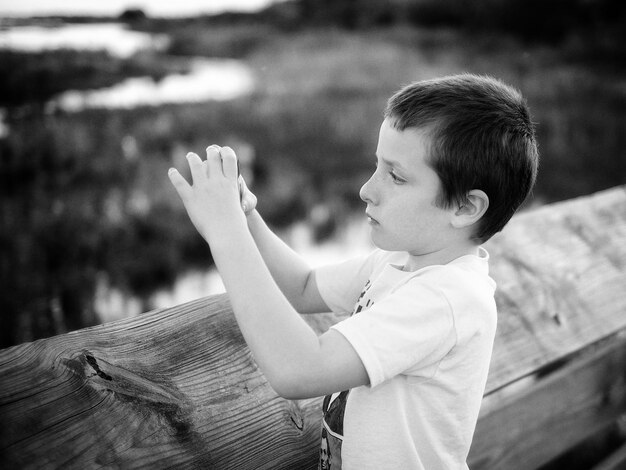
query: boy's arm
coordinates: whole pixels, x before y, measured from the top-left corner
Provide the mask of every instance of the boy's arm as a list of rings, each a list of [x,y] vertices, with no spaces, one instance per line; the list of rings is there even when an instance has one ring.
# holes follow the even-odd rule
[[[247,217],[248,226],[264,261],[278,286],[294,308],[300,313],[311,313],[326,312],[330,310],[321,296],[318,289],[315,277],[315,272],[302,258],[271,231],[257,211],[253,210]]]
[[[238,325],[259,366],[274,389],[282,396],[293,399],[319,396],[367,384],[369,380],[363,363],[348,341],[338,332],[330,330],[319,338],[294,309],[275,282],[257,247],[240,206],[237,178],[236,158],[231,149],[224,147],[221,151],[208,147],[206,164],[195,154],[187,155],[194,181],[191,187],[176,170],[170,170],[170,177],[182,200],[193,223],[200,233],[210,244],[214,260],[228,292]]]

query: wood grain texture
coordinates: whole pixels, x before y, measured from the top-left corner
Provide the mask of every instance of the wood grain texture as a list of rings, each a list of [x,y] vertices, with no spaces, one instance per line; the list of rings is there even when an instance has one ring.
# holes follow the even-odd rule
[[[626,466],[626,444],[623,444],[622,446],[601,462],[598,465],[594,466],[592,470],[623,470]]]
[[[0,352],[0,467],[5,468],[170,468],[271,469],[316,468],[319,430],[319,400],[289,401],[277,396],[260,373],[236,326],[226,295],[207,298],[129,319],[13,347]],[[505,231],[488,243],[493,276],[498,283],[499,324],[485,400],[472,455],[479,462],[495,462],[516,451],[501,451],[516,445],[524,413],[514,407],[537,403],[558,422],[561,408],[544,404],[552,389],[541,384],[561,367],[574,367],[580,352],[610,339],[626,327],[626,188],[620,187],[595,195],[542,208],[515,217]],[[336,319],[332,314],[309,320],[320,332]],[[623,353],[612,351],[595,358],[601,368]],[[591,383],[599,379],[595,366],[580,372]],[[498,452],[483,447],[498,437]],[[623,403],[617,398],[608,409],[617,410]],[[581,406],[582,413],[593,418],[592,408]]]
[[[540,369],[626,327],[626,215],[626,187],[618,187],[594,195],[544,207],[516,216],[502,233],[490,240],[486,246],[491,256],[491,274],[497,282],[498,328],[487,388],[487,394]]]
[[[558,369],[544,377],[537,378],[532,386],[525,387],[516,393],[501,397],[496,408],[482,415],[478,423],[468,462],[472,470],[506,469],[529,470],[537,468],[605,428],[626,411],[626,330],[593,346],[589,346]]]
[[[225,468],[288,468],[293,465],[307,469],[317,451],[317,405],[311,401],[293,402],[278,397],[264,379],[244,344],[225,296],[216,296],[131,319],[14,347],[0,352],[1,389],[0,394],[0,443],[3,468]]]

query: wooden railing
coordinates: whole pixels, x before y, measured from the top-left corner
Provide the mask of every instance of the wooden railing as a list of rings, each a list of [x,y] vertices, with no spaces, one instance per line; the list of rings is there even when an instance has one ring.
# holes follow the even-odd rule
[[[99,468],[316,469],[320,424],[319,399],[288,401],[277,396],[259,371],[238,330],[224,294],[108,324],[9,348],[0,352],[0,468]],[[626,412],[626,187],[618,187],[598,194],[533,210],[516,216],[502,234],[490,241],[491,271],[498,284],[499,324],[486,393],[469,459],[470,469],[534,469],[608,426]],[[624,468],[626,451],[622,449],[602,463],[602,470]],[[320,332],[337,318],[330,314],[308,317]]]

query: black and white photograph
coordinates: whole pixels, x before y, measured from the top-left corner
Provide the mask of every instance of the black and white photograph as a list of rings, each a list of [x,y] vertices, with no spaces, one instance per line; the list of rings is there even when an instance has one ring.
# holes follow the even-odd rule
[[[617,0],[161,0],[0,0],[0,469],[417,470],[626,470],[626,2]]]

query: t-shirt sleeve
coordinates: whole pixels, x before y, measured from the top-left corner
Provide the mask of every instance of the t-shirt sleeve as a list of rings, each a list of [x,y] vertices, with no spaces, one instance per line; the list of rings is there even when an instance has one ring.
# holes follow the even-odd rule
[[[334,312],[344,313],[352,311],[357,300],[364,286],[372,272],[377,261],[382,256],[378,251],[374,251],[370,254],[358,257],[336,264],[323,266],[315,270],[315,278],[319,292],[328,307]]]
[[[448,301],[442,291],[432,284],[416,279],[412,279],[385,298],[367,309],[340,322],[332,327],[343,335],[352,345],[361,359],[368,373],[371,388],[401,373],[409,375],[428,375],[455,344],[456,338],[452,310]]]

